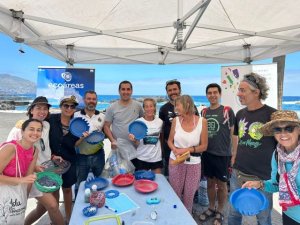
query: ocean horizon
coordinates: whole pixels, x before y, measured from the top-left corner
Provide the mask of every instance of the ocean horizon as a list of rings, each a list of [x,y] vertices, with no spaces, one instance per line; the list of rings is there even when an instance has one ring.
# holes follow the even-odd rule
[[[285,110],[291,110],[296,111],[300,116],[300,96],[283,96],[282,99],[282,108]],[[102,111],[109,107],[110,104],[115,101],[119,99],[119,95],[98,95],[98,99],[97,110]],[[165,95],[133,95],[132,98],[139,100],[140,100],[146,97],[152,97],[159,100],[157,103],[157,107],[158,109],[164,104],[167,102],[167,96]],[[206,97],[207,96],[192,96],[193,99],[197,107],[204,106],[209,106],[209,103]],[[22,105],[24,106],[16,106],[16,111],[26,111],[26,110],[28,106],[26,105]],[[21,96],[31,101],[37,96],[33,95],[23,95]],[[58,105],[53,105],[52,108],[58,108]]]

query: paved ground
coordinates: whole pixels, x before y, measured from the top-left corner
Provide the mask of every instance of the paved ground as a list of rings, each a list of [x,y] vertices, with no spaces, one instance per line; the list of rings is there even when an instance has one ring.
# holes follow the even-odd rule
[[[26,119],[25,113],[14,113],[0,112],[0,142],[5,141],[7,136],[9,132],[16,122],[20,119]],[[281,216],[281,210],[278,204],[278,196],[276,193],[273,198],[274,200],[272,215],[272,225],[282,225]],[[199,215],[207,208],[203,207],[198,204],[194,204],[194,211],[193,215],[198,224],[201,224],[198,219]],[[244,225],[253,225],[257,224],[255,217],[244,217],[243,222]],[[48,216],[46,213],[35,225],[49,225],[50,221]],[[27,214],[33,209],[35,208],[36,204],[36,199],[29,199],[27,208],[26,213]],[[225,218],[224,225],[228,225],[227,219],[228,209],[228,204],[225,214]],[[213,222],[213,218],[205,223],[201,223],[204,225],[211,225]],[[63,204],[60,204],[60,208],[64,215],[64,209]],[[105,146],[109,146],[109,144],[105,142]],[[108,152],[108,148],[105,148]]]

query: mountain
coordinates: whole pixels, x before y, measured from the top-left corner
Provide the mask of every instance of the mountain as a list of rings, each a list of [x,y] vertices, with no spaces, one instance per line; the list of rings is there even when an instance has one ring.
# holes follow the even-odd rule
[[[35,94],[36,92],[36,85],[34,82],[15,76],[7,74],[0,74],[0,95],[10,95]]]

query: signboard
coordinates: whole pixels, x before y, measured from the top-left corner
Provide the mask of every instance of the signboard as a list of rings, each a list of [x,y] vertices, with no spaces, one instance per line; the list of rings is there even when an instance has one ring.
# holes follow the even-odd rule
[[[76,97],[79,102],[79,108],[84,106],[83,98],[86,91],[95,89],[95,69],[87,68],[75,68],[53,67],[38,67],[37,90],[37,96],[45,96],[53,107],[59,107],[60,100],[63,96],[72,95]]]
[[[240,81],[243,79],[243,76],[252,72],[256,73],[266,78],[267,84],[269,86],[268,97],[263,103],[275,108],[279,107],[278,106],[277,91],[278,91],[277,86],[277,65],[275,62],[274,64],[258,65],[253,65],[231,66],[223,66],[221,69],[221,76],[222,98],[222,104],[230,106],[234,111],[235,113],[244,107],[240,103],[239,99],[237,96],[238,89]]]

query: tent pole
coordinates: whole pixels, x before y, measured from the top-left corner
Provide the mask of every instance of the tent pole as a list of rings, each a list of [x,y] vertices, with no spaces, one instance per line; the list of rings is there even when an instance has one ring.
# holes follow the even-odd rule
[[[284,55],[282,56],[274,57],[273,59],[273,63],[277,63],[277,68],[278,78],[277,84],[278,82],[278,109],[282,110],[282,104],[283,88],[284,74],[285,64],[285,60],[286,56]]]

